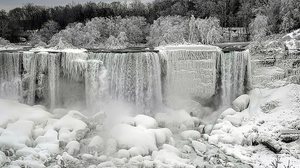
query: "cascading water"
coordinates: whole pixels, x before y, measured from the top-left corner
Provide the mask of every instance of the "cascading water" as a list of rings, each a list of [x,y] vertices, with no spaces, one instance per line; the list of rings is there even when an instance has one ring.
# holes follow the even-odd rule
[[[60,61],[60,54],[56,53],[56,54],[51,53],[48,57],[48,72],[49,90],[49,99],[50,109],[56,108],[55,107],[58,105],[60,100],[59,95],[59,89],[60,71],[60,66],[61,68]]]
[[[164,95],[165,101],[167,105],[178,109],[187,108],[195,108],[190,111],[196,111],[201,106],[198,102],[203,102],[211,99],[216,94],[217,80],[217,68],[218,59],[222,54],[221,50],[217,47],[211,46],[189,46],[179,47],[176,46],[172,47],[167,47],[163,48],[160,52],[164,59],[164,71],[165,76],[164,87]]]
[[[62,107],[66,108],[70,107],[81,110],[87,107],[89,111],[100,111],[103,105],[109,101],[119,101],[135,105],[138,113],[149,113],[153,112],[162,106],[163,96],[167,105],[177,108],[195,107],[192,111],[199,110],[206,98],[209,103],[215,100],[216,95],[221,94],[222,105],[226,106],[230,104],[232,100],[246,91],[250,81],[250,56],[248,51],[240,52],[222,53],[218,47],[210,46],[184,46],[182,47],[175,46],[163,48],[159,51],[160,53],[153,52],[113,53],[60,52],[56,53],[40,52],[0,53],[0,98],[21,98],[24,102],[31,105],[38,104],[46,105],[51,109]],[[183,100],[184,106],[180,105],[178,102]]]
[[[161,72],[160,59],[158,54],[153,52],[144,52],[140,53],[97,53],[91,54],[89,59],[93,59],[102,60],[107,70],[108,90],[110,97],[110,99],[115,100],[123,101],[129,103],[134,103],[136,106],[138,111],[142,113],[149,113],[156,108],[160,107],[162,104],[161,79]]]
[[[106,95],[105,90],[106,92],[106,82],[105,77],[106,79],[106,70],[103,65],[102,61],[96,60],[88,60],[87,63],[85,75],[85,86],[86,104],[89,111],[95,111],[100,109],[103,104]]]
[[[250,60],[251,62],[249,51],[245,51],[241,52],[234,52],[224,53],[221,57],[221,69],[220,67],[221,73],[221,95],[222,105],[225,106],[230,106],[232,101],[237,97],[245,93],[250,86],[251,82],[251,65]]]
[[[0,98],[18,99],[21,95],[21,76],[20,72],[21,68],[20,64],[21,58],[20,53],[0,53]]]

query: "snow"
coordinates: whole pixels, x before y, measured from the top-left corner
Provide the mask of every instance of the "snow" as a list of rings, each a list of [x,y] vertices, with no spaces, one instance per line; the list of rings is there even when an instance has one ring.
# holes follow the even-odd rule
[[[155,119],[151,117],[144,115],[138,115],[134,117],[134,121],[136,126],[141,126],[147,128],[157,128],[158,125]]]
[[[295,52],[295,50],[299,49],[300,45],[300,29],[299,29],[297,30],[296,30],[282,37],[282,40],[283,38],[285,44],[290,51],[291,52]]]
[[[153,132],[143,127],[136,127],[126,124],[119,124],[112,128],[111,135],[117,142],[120,147],[123,148],[130,149],[128,148],[136,147],[136,151],[138,154],[145,155],[152,151],[157,150],[156,141],[155,136]],[[135,150],[135,149],[132,149],[132,151]]]
[[[168,128],[173,132],[183,131],[188,129],[189,128],[194,128],[195,124],[195,120],[187,112],[183,110],[178,110],[180,111],[169,111],[165,113],[157,113],[155,116],[156,121],[157,121],[159,126]]]
[[[191,51],[189,50],[202,51],[221,51],[221,49],[219,47],[210,45],[204,45],[198,44],[200,45],[191,44],[187,44],[185,45],[181,44],[179,45],[169,45],[157,47],[156,49],[161,50],[187,50]]]
[[[191,139],[195,140],[200,138],[201,137],[200,132],[193,130],[185,130],[187,131],[183,131],[181,134],[181,137],[186,140]]]
[[[300,165],[299,139],[289,143],[282,142],[281,133],[285,130],[298,130],[300,122],[300,85],[290,84],[277,88],[254,89],[247,95],[237,98],[238,113],[233,107],[224,110],[213,125],[206,125],[197,118],[192,116],[184,110],[168,110],[163,113],[158,113],[153,117],[142,115],[133,115],[125,110],[124,115],[114,120],[112,119],[116,114],[109,115],[109,120],[101,113],[97,114],[97,119],[88,117],[77,111],[70,111],[63,109],[57,109],[54,115],[44,110],[43,106],[29,106],[7,100],[0,100],[1,123],[0,128],[0,168],[4,165],[36,167],[56,167],[60,166],[75,167],[173,167],[182,167],[191,168],[203,165],[211,165],[224,167],[228,165],[235,167],[247,167],[246,164],[250,164],[257,168],[267,167],[279,156],[281,162],[279,167],[283,167],[289,163],[295,167]],[[261,142],[271,140],[282,149],[277,155],[271,151]],[[118,107],[118,111],[123,109]]]
[[[70,142],[66,145],[66,147],[67,153],[71,155],[75,155],[75,154],[79,153],[80,147],[80,143],[76,141],[72,141]]]
[[[0,126],[3,126],[14,121],[21,120],[27,120],[35,122],[43,122],[47,120],[47,119],[51,117],[51,114],[39,108],[33,108],[27,105],[18,103],[17,101],[0,99]]]

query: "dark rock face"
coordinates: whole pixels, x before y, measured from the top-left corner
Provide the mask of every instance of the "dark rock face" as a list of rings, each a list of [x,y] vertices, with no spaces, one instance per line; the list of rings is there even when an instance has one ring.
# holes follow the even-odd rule
[[[292,135],[287,135],[281,136],[282,142],[288,143],[293,142],[299,139],[299,135],[294,135],[296,134]]]
[[[265,140],[262,140],[261,143],[262,144],[275,153],[279,153],[282,149],[278,141],[272,140],[273,139],[269,139]]]

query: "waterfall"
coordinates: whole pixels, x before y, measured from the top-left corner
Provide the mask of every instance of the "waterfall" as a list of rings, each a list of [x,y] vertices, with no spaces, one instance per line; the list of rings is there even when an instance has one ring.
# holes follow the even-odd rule
[[[87,63],[85,77],[85,89],[86,101],[87,109],[90,111],[95,111],[100,109],[103,102],[104,102],[106,87],[106,71],[103,65],[102,61],[96,60],[88,60]]]
[[[138,113],[150,114],[162,106],[163,102],[167,105],[173,108],[184,108],[193,106],[191,111],[195,111],[200,110],[200,106],[217,102],[215,98],[221,95],[222,105],[227,106],[238,96],[246,92],[250,83],[250,56],[248,51],[238,52],[222,53],[218,47],[210,46],[197,46],[171,46],[159,49],[159,53],[153,52],[100,53],[74,52],[60,52],[56,53],[40,52],[17,52],[13,53],[3,52],[0,53],[0,98],[21,99],[25,103],[32,105],[37,104],[42,104],[47,106],[51,109],[59,107],[78,109],[82,110],[87,107],[91,111],[95,112],[101,110],[102,106],[109,101],[118,101],[128,103],[134,105]]]
[[[48,55],[48,72],[49,90],[49,99],[50,109],[52,109],[56,107],[59,103],[60,100],[59,95],[59,89],[60,71],[60,66],[61,68],[60,61],[60,54],[54,54],[52,53]]]
[[[250,79],[251,75],[251,71],[250,67],[251,63],[250,55],[249,51],[244,51],[242,52],[234,52],[224,53],[221,57],[221,95],[222,104],[223,106],[227,106],[231,105],[232,101],[239,96],[245,93],[249,88],[251,83]]]
[[[4,53],[0,53],[0,98],[18,99],[21,95],[22,94],[21,89],[21,77],[20,73],[21,69],[20,63],[21,59],[20,53],[8,53],[2,52]]]
[[[63,74],[69,78],[70,78],[76,81],[82,81],[84,78],[86,66],[86,60],[89,54],[81,52],[77,53],[69,52],[65,52],[67,53],[62,53],[62,58],[61,62],[62,66]]]
[[[217,68],[218,59],[222,53],[220,49],[216,47],[212,46],[208,47],[204,46],[191,46],[177,47],[173,47],[163,48],[160,52],[164,59],[164,74],[165,78],[164,83],[164,95],[166,104],[171,107],[180,109],[185,107],[194,102],[203,102],[209,100],[216,94],[217,80]]]
[[[24,63],[26,67],[28,67],[27,71],[28,69],[27,75],[29,75],[27,79],[28,79],[28,86],[27,95],[27,99],[26,103],[30,105],[34,105],[35,103],[36,92],[36,88],[37,70],[37,59],[38,59],[37,55],[31,52],[27,52],[23,54],[26,59],[23,61],[26,61],[26,64]]]
[[[138,112],[143,113],[149,113],[162,105],[161,78],[161,68],[159,55],[157,53],[147,52],[143,52],[141,53],[97,53],[91,54],[89,59],[95,59],[102,60],[107,71],[108,89],[110,99],[115,100],[123,101],[128,103],[132,103],[136,105]]]

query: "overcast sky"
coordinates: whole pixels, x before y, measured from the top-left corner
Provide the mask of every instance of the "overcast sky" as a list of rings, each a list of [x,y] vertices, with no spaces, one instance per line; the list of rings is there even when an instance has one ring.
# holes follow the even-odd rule
[[[104,2],[121,1],[125,1],[129,2],[131,0],[0,0],[0,9],[3,9],[8,10],[17,7],[21,6],[27,3],[33,3],[37,5],[50,6],[64,5],[69,4],[74,2],[75,3],[83,3],[92,1],[93,2]],[[144,1],[148,1],[146,0],[141,0]]]

